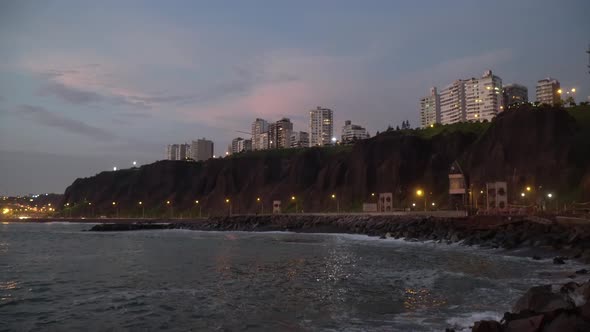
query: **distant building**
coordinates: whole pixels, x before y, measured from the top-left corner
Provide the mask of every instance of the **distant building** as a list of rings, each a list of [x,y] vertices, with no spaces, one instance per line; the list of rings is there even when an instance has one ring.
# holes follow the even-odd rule
[[[519,84],[513,83],[515,84],[508,84],[503,87],[503,104],[505,108],[509,108],[510,106],[519,104],[528,103],[528,89],[524,86]]]
[[[420,99],[421,123],[421,127],[427,127],[434,123],[451,124],[466,121],[490,121],[499,113],[503,111],[502,82],[501,78],[493,74],[491,70],[487,70],[480,78],[459,79],[444,88],[437,94],[436,88],[432,88],[429,96]]]
[[[369,134],[366,129],[358,125],[352,124],[350,120],[345,120],[345,126],[342,128],[341,141],[345,143],[369,138]]]
[[[559,93],[560,88],[560,84],[558,80],[548,77],[537,82],[536,91],[536,102],[541,104],[556,105],[561,103],[561,97]]]
[[[251,128],[252,136],[252,146],[253,150],[263,150],[269,148],[268,143],[265,145],[262,144],[264,140],[261,137],[262,134],[268,132],[268,121],[258,118],[252,123],[252,130]],[[268,136],[266,141],[268,142]]]
[[[473,78],[464,80],[465,96],[465,121],[490,121],[499,113],[503,111],[502,100],[502,81],[499,76],[493,75],[492,70],[487,70],[480,79]]]
[[[268,133],[269,135],[269,147],[274,149],[279,148],[289,148],[291,145],[291,136],[293,129],[293,125],[288,118],[284,118],[274,123],[269,125]]]
[[[464,81],[460,80],[456,80],[456,81],[444,88],[440,93],[440,122],[443,124],[451,124],[465,121],[465,96]]]
[[[239,137],[232,140],[229,151],[232,154],[248,151],[252,150],[252,140],[246,139],[240,138],[242,137]]]
[[[296,148],[305,147],[309,147],[309,132],[300,131],[298,132],[293,132],[291,135],[291,147]]]
[[[436,87],[432,87],[429,95],[420,99],[420,124],[422,128],[441,122],[440,117],[440,97]]]
[[[192,142],[190,149],[190,156],[193,160],[198,161],[203,161],[208,159],[213,158],[214,152],[214,143],[211,141],[203,138]]]
[[[269,148],[269,133],[267,132],[263,132],[258,135],[258,141],[256,142],[258,147],[258,150],[264,150]],[[254,146],[254,140],[253,142],[253,148]]]
[[[177,157],[179,148],[179,144],[169,144],[167,147],[166,155],[166,159],[169,160],[177,160]]]
[[[190,145],[185,143],[186,144],[179,144],[176,156],[176,160],[185,160],[188,158],[190,158]]]
[[[318,107],[314,110],[310,110],[310,146],[322,146],[331,144],[331,142],[333,135],[333,111],[330,109]]]

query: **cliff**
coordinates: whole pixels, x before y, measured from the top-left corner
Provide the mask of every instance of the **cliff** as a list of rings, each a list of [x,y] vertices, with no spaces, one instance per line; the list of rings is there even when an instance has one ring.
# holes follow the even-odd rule
[[[294,149],[252,152],[204,162],[161,161],[138,168],[101,173],[89,178],[78,179],[65,190],[64,201],[74,206],[74,214],[88,214],[88,208],[83,203],[92,202],[96,214],[115,215],[137,215],[142,213],[138,202],[142,201],[146,216],[166,213],[190,215],[203,214],[227,214],[231,205],[232,213],[257,213],[263,209],[269,213],[273,199],[282,200],[285,211],[302,210],[308,212],[336,211],[337,205],[343,210],[360,210],[362,202],[376,202],[370,193],[393,192],[395,207],[406,208],[413,202],[422,203],[415,195],[416,188],[423,188],[428,196],[428,202],[436,202],[439,207],[452,207],[448,195],[448,174],[451,163],[458,161],[476,191],[488,181],[504,180],[509,182],[509,193],[511,200],[517,200],[523,186],[532,186],[539,195],[546,190],[566,199],[590,199],[590,160],[587,116],[556,109],[524,109],[504,112],[491,123],[468,123],[417,130],[390,131],[352,145],[326,148]]]

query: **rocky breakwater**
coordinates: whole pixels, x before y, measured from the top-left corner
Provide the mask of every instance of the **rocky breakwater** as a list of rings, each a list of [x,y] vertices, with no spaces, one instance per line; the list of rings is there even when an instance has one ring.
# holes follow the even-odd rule
[[[344,233],[363,234],[385,238],[403,238],[407,240],[430,240],[448,243],[460,242],[465,245],[479,245],[484,247],[512,249],[520,247],[543,248],[561,252],[562,257],[556,258],[555,263],[561,263],[570,258],[590,262],[590,225],[572,225],[560,223],[555,220],[535,217],[517,217],[481,216],[450,218],[410,215],[397,216],[387,215],[293,215],[253,215],[213,217],[201,222],[177,223],[172,227],[199,230],[232,231],[283,231],[325,233]]]
[[[578,331],[590,331],[590,281],[582,283],[571,282],[559,287],[545,285],[530,288],[514,305],[511,312],[506,313],[501,321],[481,321],[475,322],[472,331],[477,332],[510,332],[514,331],[531,332],[555,332]],[[578,274],[586,274],[587,270],[580,270]]]

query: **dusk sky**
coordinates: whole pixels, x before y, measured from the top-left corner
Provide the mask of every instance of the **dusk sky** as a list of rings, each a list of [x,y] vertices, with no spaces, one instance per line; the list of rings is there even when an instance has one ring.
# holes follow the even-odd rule
[[[165,145],[205,137],[214,140],[216,155],[223,154],[232,138],[242,135],[235,130],[248,131],[256,116],[272,121],[288,116],[297,130],[308,131],[309,110],[319,105],[334,109],[336,137],[346,119],[366,127],[371,134],[407,120],[418,125],[418,101],[433,85],[441,88],[459,78],[479,77],[488,68],[501,77],[504,84],[516,82],[526,85],[533,100],[536,81],[548,76],[557,78],[565,88],[577,88],[577,102],[590,98],[587,49],[590,42],[590,0],[432,1],[320,1],[60,1],[1,1],[0,6],[0,194],[61,192],[78,177],[87,177],[114,167],[127,168],[136,159],[141,165],[165,158]]]

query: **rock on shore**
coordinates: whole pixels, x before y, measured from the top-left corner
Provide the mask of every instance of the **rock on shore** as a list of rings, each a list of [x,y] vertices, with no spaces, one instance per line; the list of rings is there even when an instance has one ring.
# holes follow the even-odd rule
[[[570,282],[556,289],[550,285],[532,287],[517,301],[511,313],[506,312],[501,322],[491,321],[479,321],[474,323],[472,332],[488,332],[492,331],[505,332],[519,331],[530,332],[549,332],[590,331],[590,281],[581,284]]]

